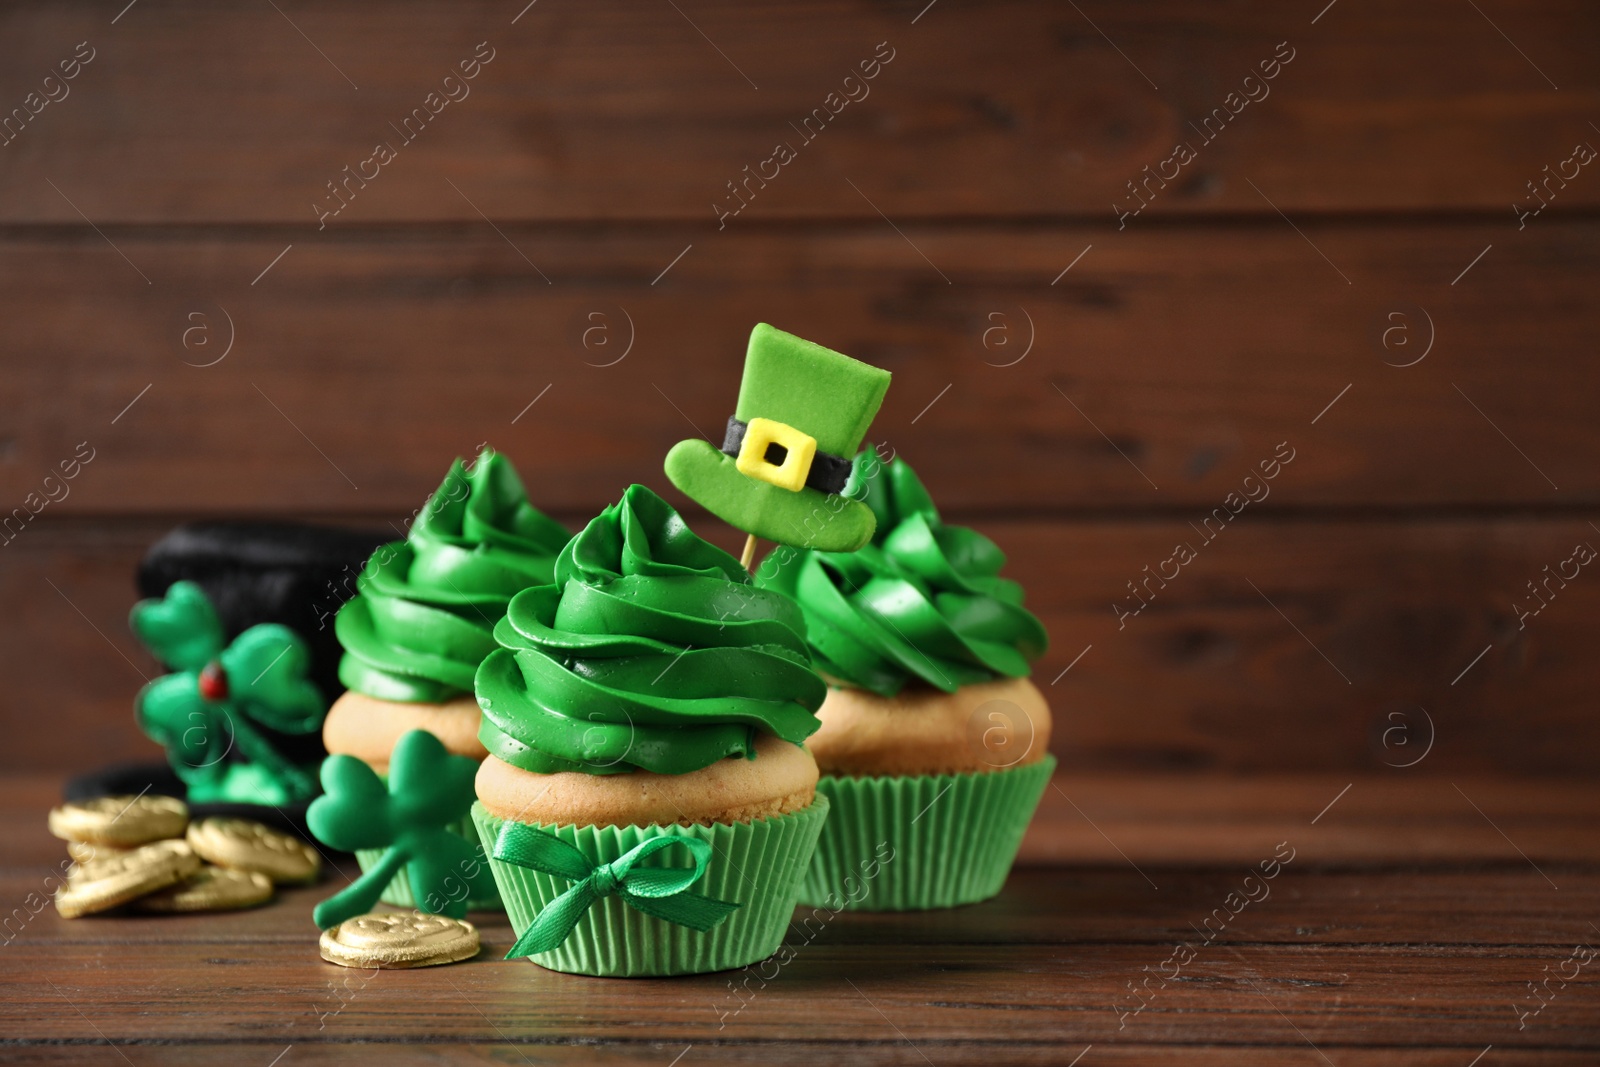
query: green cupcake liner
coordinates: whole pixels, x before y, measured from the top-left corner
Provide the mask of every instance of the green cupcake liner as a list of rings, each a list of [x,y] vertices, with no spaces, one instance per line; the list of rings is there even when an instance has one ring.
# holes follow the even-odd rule
[[[962,774],[897,777],[822,777],[817,791],[834,805],[801,890],[800,903],[838,910],[899,911],[943,908],[987,900],[1000,892],[1011,869],[1024,834],[1058,761],[1048,754],[1043,760],[1010,769]]]
[[[745,823],[684,826],[539,826],[582,851],[593,864],[612,862],[643,841],[663,833],[700,838],[712,844],[713,857],[703,878],[692,887],[694,892],[743,905],[711,931],[701,932],[645,915],[614,896],[600,899],[585,913],[566,940],[555,949],[528,957],[538,964],[554,971],[606,977],[642,977],[705,973],[742,967],[773,955],[785,938],[800,887],[831,805],[821,794],[802,811]],[[543,908],[573,885],[568,880],[490,858],[490,864],[514,931],[520,937]],[[472,812],[487,853],[491,854],[502,820],[489,813],[479,801]],[[671,855],[646,860],[647,865],[676,865]]]
[[[399,907],[420,908],[410,884],[407,868],[402,867],[379,895],[382,902]],[[503,911],[500,896],[496,893],[483,898],[469,898],[467,904],[469,911]],[[450,825],[448,829],[475,844],[479,843],[478,835],[470,816]],[[386,850],[357,850],[355,854],[360,869],[365,872],[381,860]]]

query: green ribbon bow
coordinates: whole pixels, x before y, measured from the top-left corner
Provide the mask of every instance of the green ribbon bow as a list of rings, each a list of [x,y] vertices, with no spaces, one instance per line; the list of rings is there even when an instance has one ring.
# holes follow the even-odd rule
[[[132,632],[173,672],[148,683],[135,698],[136,719],[142,731],[165,748],[175,773],[184,781],[191,802],[228,801],[279,804],[304,801],[317,792],[314,775],[283,756],[259,727],[285,734],[308,734],[320,728],[327,705],[308,676],[309,653],[302,639],[282,624],[260,624],[244,630],[232,643],[226,643],[220,619],[200,586],[183,580],[171,585],[164,598],[139,601],[130,614]]]
[[[316,905],[312,918],[322,930],[372,910],[393,877],[405,869],[418,907],[427,912],[462,919],[472,900],[481,900],[493,893],[493,877],[478,841],[470,841],[449,828],[466,816],[475,798],[474,779],[479,763],[470,757],[451,754],[433,734],[417,728],[401,736],[391,753],[387,783],[363,761],[341,753],[328,756],[320,772],[325,793],[308,808],[308,825],[317,840],[342,851],[384,850],[382,858],[342,891]]]
[[[616,895],[633,908],[658,919],[705,932],[727,919],[741,905],[690,892],[688,888],[703,876],[713,848],[703,839],[666,834],[645,840],[614,861],[596,866],[580,850],[548,833],[524,824],[508,822],[500,829],[494,848],[495,859],[577,882],[540,912],[504,958],[511,959],[549,951],[563,943],[587,910],[601,898]],[[692,868],[639,866],[649,856],[675,845],[687,849],[695,859]]]

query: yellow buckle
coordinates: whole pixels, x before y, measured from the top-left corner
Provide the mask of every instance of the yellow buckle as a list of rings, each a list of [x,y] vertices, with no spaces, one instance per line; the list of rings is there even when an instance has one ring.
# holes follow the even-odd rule
[[[736,462],[736,469],[746,476],[761,480],[796,493],[804,487],[815,455],[817,443],[814,438],[795,428],[779,421],[757,417],[749,420]],[[766,458],[769,450],[774,444],[785,451],[781,462],[775,463]]]

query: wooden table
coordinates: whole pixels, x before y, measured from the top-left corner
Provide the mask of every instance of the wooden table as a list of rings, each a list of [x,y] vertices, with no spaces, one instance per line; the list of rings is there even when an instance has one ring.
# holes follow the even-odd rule
[[[64,852],[43,826],[58,783],[45,777],[0,780],[0,898],[13,915],[0,956],[0,1061],[18,1063],[297,1065],[328,1062],[637,1063],[692,1066],[717,1062],[953,1064],[957,1063],[1441,1065],[1592,1064],[1600,1060],[1600,968],[1585,951],[1600,944],[1600,791],[1587,783],[1394,777],[1378,779],[1059,778],[1046,797],[1006,891],[993,902],[948,912],[904,915],[839,914],[774,979],[735,994],[729,973],[669,980],[596,980],[498,960],[512,940],[504,918],[481,917],[485,951],[472,963],[415,972],[347,972],[320,961],[309,910],[331,886],[291,890],[265,909],[225,916],[59,920],[51,906],[28,918]],[[1260,862],[1293,855],[1265,881]]]

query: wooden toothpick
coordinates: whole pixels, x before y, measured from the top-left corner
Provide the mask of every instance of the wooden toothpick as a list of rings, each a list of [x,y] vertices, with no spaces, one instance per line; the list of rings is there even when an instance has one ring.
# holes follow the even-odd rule
[[[757,545],[757,537],[753,534],[748,534],[742,553],[740,560],[741,565],[749,572],[753,560]]]

